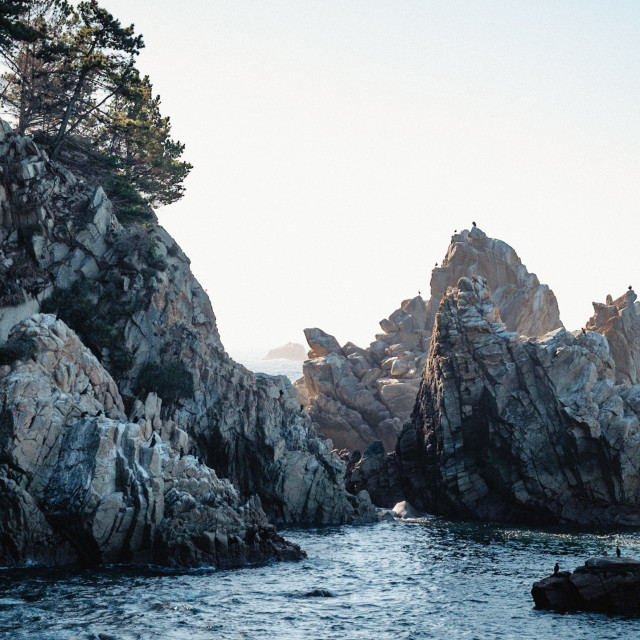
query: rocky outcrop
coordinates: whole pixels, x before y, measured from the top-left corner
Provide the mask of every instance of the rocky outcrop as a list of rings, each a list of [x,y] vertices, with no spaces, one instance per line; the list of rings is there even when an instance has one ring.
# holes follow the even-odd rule
[[[324,524],[369,520],[374,512],[365,494],[349,495],[343,486],[344,466],[324,440],[319,439],[307,414],[300,410],[296,391],[286,377],[256,375],[236,363],[224,352],[209,299],[190,271],[188,257],[152,216],[142,225],[122,226],[102,188],[91,183],[90,171],[81,179],[47,157],[29,138],[19,137],[2,124],[0,151],[3,169],[0,183],[0,328],[5,329],[40,310],[56,314],[70,326],[111,375],[121,397],[124,414],[131,422],[138,401],[155,392],[162,400],[160,420],[174,424],[189,435],[193,453],[220,477],[230,478],[245,501],[257,494],[270,521]]]
[[[341,347],[335,338],[317,328],[304,330],[311,350],[303,369],[304,379],[296,383],[301,399],[321,434],[330,438],[338,449],[363,450],[375,440],[382,441],[386,451],[392,450],[402,425],[411,415],[420,384],[421,375],[427,358],[436,311],[448,287],[456,284],[461,277],[470,277],[477,273],[482,274],[494,290],[494,300],[508,329],[529,336],[538,336],[561,327],[557,302],[552,291],[527,270],[511,247],[502,241],[490,238],[477,227],[453,236],[444,261],[432,271],[430,300],[425,301],[420,295],[402,302],[401,307],[379,323],[383,331],[365,350],[349,342]]]
[[[131,422],[125,414],[123,402],[114,380],[68,326],[51,315],[35,315],[16,326],[9,339],[11,344],[31,343],[31,357],[0,368],[0,515],[0,565],[7,566],[32,561],[49,565],[133,562],[189,566],[210,565],[225,567],[274,558],[295,559],[302,557],[301,549],[283,540],[268,521],[256,496],[246,501],[229,481],[223,480],[191,454],[194,446],[188,435],[173,422],[162,419],[161,402],[155,394],[148,395],[145,403],[136,401]]]
[[[600,557],[587,560],[584,566],[576,568],[573,573],[566,571],[559,572],[535,583],[531,592],[537,609],[550,609],[561,612],[581,610],[636,616],[640,615],[640,560],[621,558]]]
[[[272,359],[285,359],[297,361],[302,361],[306,359],[305,349],[304,349],[303,345],[296,343],[289,342],[281,347],[270,349],[263,359],[267,360]]]
[[[640,524],[640,387],[620,380],[607,338],[596,331],[568,332],[562,328],[539,338],[529,338],[507,331],[483,277],[470,278],[462,278],[445,296],[437,313],[430,351],[414,413],[399,438],[395,454],[378,463],[375,473],[366,472],[366,456],[350,474],[354,489],[369,489],[378,503],[388,499],[386,486],[391,485],[419,508],[457,517],[506,521],[594,524]],[[640,317],[631,303],[622,311],[632,333],[640,326]],[[627,297],[631,302],[636,295],[629,291]]]
[[[440,303],[448,288],[456,285],[460,278],[472,276],[478,274],[486,279],[492,292],[492,298],[508,331],[515,332],[527,336],[541,336],[562,326],[559,315],[559,309],[555,296],[548,286],[540,283],[536,275],[528,272],[513,248],[503,241],[487,237],[483,231],[474,226],[470,231],[465,230],[453,236],[442,266],[433,270],[431,281],[431,298],[429,306],[429,321],[432,326]]]
[[[593,302],[594,314],[587,323],[586,329],[599,332],[607,338],[612,357],[616,365],[616,380],[620,382],[624,381],[634,384],[640,383],[640,326],[638,310],[636,303],[637,295],[630,289],[625,294],[614,301],[610,294],[604,304]]]

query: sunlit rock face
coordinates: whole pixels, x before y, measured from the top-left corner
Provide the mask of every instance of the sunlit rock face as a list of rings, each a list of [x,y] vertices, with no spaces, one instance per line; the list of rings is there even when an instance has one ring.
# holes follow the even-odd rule
[[[7,336],[11,327],[50,304],[48,310],[68,318],[74,329],[112,378],[118,390],[126,420],[132,420],[137,401],[145,402],[149,390],[140,382],[146,372],[147,387],[157,383],[150,371],[173,372],[164,385],[159,421],[171,423],[189,435],[191,452],[220,478],[230,478],[244,502],[257,494],[270,521],[321,524],[364,521],[372,517],[372,508],[365,495],[350,496],[343,487],[344,466],[325,440],[319,439],[307,414],[300,409],[296,392],[286,377],[257,376],[232,360],[224,350],[208,296],[191,273],[187,256],[152,216],[144,225],[121,226],[101,186],[91,183],[90,167],[81,179],[59,163],[53,163],[31,139],[14,134],[5,123],[0,123],[0,160],[4,165],[0,183],[0,341]]]
[[[383,331],[365,350],[349,342],[341,347],[335,338],[317,328],[304,330],[311,350],[303,368],[304,380],[296,383],[301,399],[321,433],[332,440],[335,448],[364,451],[368,445],[377,440],[382,441],[386,452],[394,448],[397,435],[413,410],[423,369],[427,359],[435,315],[447,288],[456,284],[460,278],[482,273],[494,291],[493,297],[508,330],[528,336],[542,335],[561,326],[556,298],[547,285],[540,284],[535,274],[529,273],[512,248],[502,241],[490,238],[476,226],[454,235],[442,265],[433,269],[431,280],[431,298],[425,301],[420,295],[402,302],[401,307],[379,323]]]
[[[614,301],[610,295],[604,304],[593,302],[594,314],[587,323],[586,328],[590,330],[597,331],[606,337],[610,347],[611,353],[616,365],[616,376],[618,381],[625,381],[635,384],[640,383],[640,313],[635,302],[637,297],[631,287],[625,294]]]
[[[31,358],[0,367],[0,395],[3,399],[0,421],[0,566],[34,562],[50,565],[134,562],[184,566],[210,565],[225,567],[274,558],[297,559],[303,555],[299,548],[283,540],[268,522],[257,497],[245,500],[228,480],[222,480],[194,456],[192,439],[172,421],[162,419],[161,402],[155,394],[135,403],[129,420],[116,384],[96,358],[64,323],[51,315],[35,315],[16,326],[9,338],[13,343],[29,341],[33,348]]]
[[[591,524],[640,524],[640,386],[629,383],[627,373],[619,375],[608,337],[596,331],[569,332],[561,328],[544,336],[527,338],[506,330],[484,277],[463,278],[447,292],[437,312],[429,355],[413,415],[398,439],[396,452],[372,468],[372,462],[361,461],[350,476],[354,488],[369,488],[375,501],[388,501],[389,485],[419,507],[457,517],[509,521]],[[640,323],[632,304],[635,295],[630,291],[618,310],[629,336]]]

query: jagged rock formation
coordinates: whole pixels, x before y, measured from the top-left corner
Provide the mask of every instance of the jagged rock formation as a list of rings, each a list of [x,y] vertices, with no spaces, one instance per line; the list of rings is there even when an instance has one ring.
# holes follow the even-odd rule
[[[285,359],[297,361],[304,361],[306,357],[304,346],[300,344],[291,342],[288,343],[280,347],[269,350],[267,354],[263,359],[267,360],[272,359]]]
[[[161,401],[151,393],[144,404],[136,400],[132,423],[127,419],[116,383],[74,333],[53,315],[35,315],[19,324],[10,335],[10,344],[31,343],[33,357],[0,367],[0,515],[0,565],[8,566],[29,560],[47,564],[136,562],[191,566],[205,564],[225,567],[272,558],[295,559],[303,555],[298,547],[283,540],[268,522],[257,497],[244,501],[233,486],[191,455],[191,438],[174,423],[161,418]]]
[[[573,572],[561,571],[535,583],[531,592],[537,609],[550,609],[562,612],[579,610],[636,616],[640,615],[640,561],[626,558],[599,557],[587,560],[584,566],[576,568]]]
[[[587,323],[586,329],[599,332],[607,338],[612,356],[616,364],[616,371],[617,381],[624,381],[634,384],[640,383],[640,324],[638,320],[638,308],[636,302],[637,295],[630,289],[625,294],[614,301],[609,294],[605,304],[593,302],[594,314]]]
[[[558,330],[539,338],[526,338],[506,330],[483,277],[461,278],[457,288],[448,290],[437,313],[429,357],[411,422],[406,424],[392,456],[359,461],[350,473],[352,489],[369,488],[376,503],[388,506],[402,494],[419,508],[458,517],[530,522],[567,522],[583,524],[640,524],[640,385],[630,385],[627,368],[620,373],[607,337],[599,332]],[[617,302],[619,323],[611,316],[603,327],[617,326],[616,339],[627,341],[640,329],[640,318],[634,305],[635,295],[631,290]],[[624,366],[628,366],[629,354],[622,353]],[[598,318],[590,320],[590,326],[598,326]]]
[[[324,441],[318,439],[307,414],[300,410],[296,392],[286,377],[256,375],[234,362],[224,351],[208,297],[189,270],[189,260],[154,218],[142,226],[122,227],[101,187],[90,183],[90,170],[82,180],[48,158],[29,138],[16,135],[2,122],[0,136],[0,339],[7,335],[10,326],[41,310],[55,313],[69,324],[112,376],[122,399],[124,412],[132,419],[137,399],[144,400],[151,391],[163,397],[161,420],[174,423],[190,435],[194,453],[209,467],[236,484],[244,500],[257,493],[270,520],[279,522],[330,523],[362,521],[374,516],[366,495],[350,496],[343,487],[344,466]]]
[[[431,298],[429,308],[429,322],[432,327],[441,300],[450,286],[455,286],[459,279],[479,274],[486,279],[492,292],[492,298],[508,331],[516,332],[526,336],[540,336],[561,327],[558,305],[555,296],[548,286],[540,283],[536,275],[527,271],[513,248],[501,240],[490,238],[476,226],[469,231],[454,235],[441,267],[433,270],[431,281]]]
[[[309,359],[303,366],[304,379],[296,383],[301,399],[321,433],[330,438],[338,449],[363,450],[373,441],[380,440],[387,451],[392,450],[403,423],[410,417],[419,387],[421,374],[427,358],[435,314],[448,286],[455,285],[461,277],[470,277],[477,273],[486,277],[494,292],[494,300],[508,329],[529,336],[542,335],[561,326],[557,302],[549,286],[540,284],[535,274],[529,273],[512,248],[502,241],[490,238],[476,226],[453,236],[443,264],[433,270],[431,280],[431,297],[427,302],[420,296],[402,302],[401,307],[379,323],[383,331],[365,350],[349,342],[341,347],[335,338],[318,329],[305,329],[305,335],[310,346]]]

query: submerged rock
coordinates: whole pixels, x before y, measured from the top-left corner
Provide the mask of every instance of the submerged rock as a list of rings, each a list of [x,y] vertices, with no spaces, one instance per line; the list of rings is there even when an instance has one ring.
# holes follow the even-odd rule
[[[394,449],[398,432],[413,410],[429,348],[435,316],[439,305],[448,287],[454,286],[461,277],[469,278],[478,272],[484,276],[494,291],[494,300],[508,329],[529,336],[538,336],[561,327],[557,302],[553,293],[547,285],[540,284],[535,274],[529,273],[512,248],[502,241],[488,237],[478,227],[453,236],[442,265],[433,270],[431,280],[431,297],[426,302],[420,295],[402,302],[401,307],[379,323],[383,331],[365,350],[349,342],[341,347],[335,338],[318,329],[306,329],[305,333],[311,350],[303,368],[303,378],[296,383],[299,394],[318,430],[339,449],[364,450],[372,441],[381,440],[386,452]]]
[[[559,572],[535,583],[531,592],[537,609],[550,609],[562,612],[580,610],[601,612],[611,614],[640,615],[640,561],[634,559],[601,557],[587,560],[583,567],[579,567],[572,573],[568,571]]]
[[[334,593],[326,589],[315,589],[310,591],[305,594],[306,597],[335,597]]]

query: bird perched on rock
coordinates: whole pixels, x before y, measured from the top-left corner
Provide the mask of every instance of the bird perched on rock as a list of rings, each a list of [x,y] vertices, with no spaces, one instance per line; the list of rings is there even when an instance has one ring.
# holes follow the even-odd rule
[[[475,221],[472,222],[473,227],[476,227],[477,226]]]
[[[617,557],[620,557],[621,555],[621,551],[618,545],[616,548],[616,553]]]
[[[630,284],[628,287],[628,290],[632,290],[632,286]]]
[[[586,334],[586,332],[585,328],[582,328],[582,333],[585,334]]]
[[[559,570],[559,565],[556,561],[554,568],[554,575],[558,574]]]

